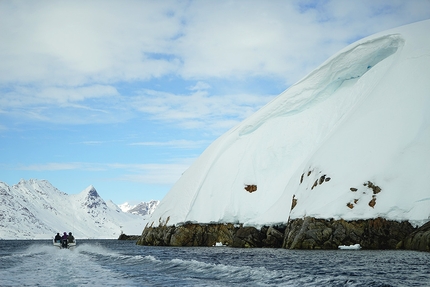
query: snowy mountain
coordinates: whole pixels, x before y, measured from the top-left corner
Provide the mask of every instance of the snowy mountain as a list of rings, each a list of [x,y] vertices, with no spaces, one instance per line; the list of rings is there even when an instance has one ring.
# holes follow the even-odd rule
[[[149,220],[150,225],[170,226],[185,223],[241,223],[252,226],[284,224],[290,219],[307,217],[350,220],[375,218],[379,217],[395,221],[406,220],[421,225],[430,219],[430,190],[427,185],[430,174],[430,51],[430,21],[427,20],[376,34],[353,43],[330,58],[311,73],[277,97],[260,110],[213,142],[182,176],[161,202]]]
[[[118,206],[123,212],[127,212],[129,213],[143,216],[152,214],[153,213],[160,202],[160,201],[156,200],[152,200],[148,202],[141,202],[137,204],[132,204],[128,202],[118,205]]]
[[[0,239],[51,238],[58,232],[73,232],[76,238],[117,238],[123,232],[129,234],[140,234],[147,221],[145,217],[122,212],[119,207],[110,201],[106,203],[99,195],[94,187],[90,186],[78,194],[69,195],[58,190],[47,181],[30,179],[32,180],[21,180],[17,185],[10,186],[0,181]]]

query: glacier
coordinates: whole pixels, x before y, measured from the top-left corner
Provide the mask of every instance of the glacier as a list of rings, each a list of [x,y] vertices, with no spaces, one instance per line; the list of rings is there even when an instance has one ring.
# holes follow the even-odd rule
[[[170,226],[191,223],[229,223],[255,227],[284,224],[289,220],[308,217],[351,220],[379,218],[398,221],[406,220],[419,226],[430,220],[430,190],[427,182],[430,177],[430,54],[430,19],[385,31],[362,39],[346,47],[327,60],[312,72],[241,123],[214,141],[184,173],[164,198],[149,219],[149,225]]]

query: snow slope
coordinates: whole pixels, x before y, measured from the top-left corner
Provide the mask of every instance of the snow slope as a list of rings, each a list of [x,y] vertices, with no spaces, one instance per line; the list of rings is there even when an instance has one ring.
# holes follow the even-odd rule
[[[76,238],[118,238],[122,231],[127,234],[140,234],[147,222],[147,217],[140,216],[122,212],[119,207],[110,201],[106,203],[98,194],[94,187],[90,186],[78,194],[69,195],[58,190],[47,181],[31,179],[27,181],[23,180],[11,187],[0,181],[0,239],[52,238],[58,232],[72,232]]]
[[[214,222],[242,223],[255,226],[284,223],[290,218],[309,216],[321,218],[367,219],[380,216],[391,220],[410,220],[420,225],[430,219],[430,190],[427,181],[430,176],[430,36],[430,19],[376,34],[353,43],[330,58],[315,70],[237,126],[213,142],[182,176],[165,197],[152,215],[149,221],[168,225],[189,222],[209,223]],[[245,191],[246,186],[254,186],[255,192]],[[291,211],[293,200],[296,205]]]

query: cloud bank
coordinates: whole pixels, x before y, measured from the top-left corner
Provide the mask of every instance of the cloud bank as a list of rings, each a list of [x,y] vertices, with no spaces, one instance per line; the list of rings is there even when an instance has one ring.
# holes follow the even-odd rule
[[[111,107],[131,102],[138,105],[134,111],[156,115],[158,120],[176,121],[186,128],[200,127],[198,123],[188,121],[195,114],[189,111],[199,111],[196,117],[222,121],[224,115],[234,119],[223,126],[234,123],[249,115],[250,111],[242,106],[249,106],[249,97],[233,94],[236,90],[232,81],[241,82],[243,92],[254,97],[262,96],[255,106],[260,107],[267,99],[267,94],[253,94],[245,85],[246,81],[267,78],[280,83],[284,89],[299,79],[334,52],[356,39],[384,29],[428,18],[430,7],[429,1],[364,1],[349,3],[342,1],[123,1],[40,1],[34,2],[2,1],[0,11],[0,52],[0,73],[1,103],[3,115],[20,116],[27,115],[30,120],[59,121],[66,123],[113,122],[134,117]],[[168,95],[162,86],[153,85],[152,79],[176,78],[201,90],[202,83],[208,87],[223,80],[230,81],[231,89],[219,85],[209,94],[198,93],[192,89],[185,93],[183,89]],[[88,119],[78,112],[79,120],[73,119],[74,109],[84,109],[94,111]],[[118,92],[118,85],[135,85],[133,92]],[[59,107],[71,115],[61,117],[51,111]],[[229,107],[237,112],[221,113]],[[219,119],[213,117],[221,111]],[[151,96],[142,97],[142,93]]]

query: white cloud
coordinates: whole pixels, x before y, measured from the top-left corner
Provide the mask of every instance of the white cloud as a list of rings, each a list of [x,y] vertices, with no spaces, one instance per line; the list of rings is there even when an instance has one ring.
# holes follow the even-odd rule
[[[167,147],[185,149],[192,149],[207,146],[210,142],[202,140],[193,141],[191,140],[170,140],[172,141],[160,142],[156,142],[152,141],[148,142],[138,142],[132,143],[129,145],[146,146],[163,147]]]
[[[189,86],[189,90],[193,91],[200,90],[207,90],[211,88],[211,86],[207,83],[202,81],[198,81],[194,86],[190,87]]]
[[[24,2],[0,1],[0,8],[0,80],[0,105],[4,115],[11,115],[16,118],[64,123],[109,123],[126,121],[136,116],[132,114],[136,109],[149,114],[157,120],[176,123],[185,128],[199,128],[204,127],[225,129],[240,121],[274,96],[262,92],[238,91],[224,83],[266,77],[283,83],[284,88],[298,80],[335,52],[352,41],[372,33],[414,21],[430,18],[430,1],[424,1],[313,1],[276,1],[269,1],[73,1],[40,1]],[[142,84],[164,77],[173,77],[178,80],[187,79],[197,83],[189,88],[190,94],[165,93],[152,87],[143,95],[132,97]],[[136,90],[121,95],[117,86],[128,84]],[[224,87],[222,92],[211,92],[216,84]]]
[[[188,158],[184,159],[180,159],[175,162],[160,164],[109,164],[106,166],[111,169],[119,169],[123,170],[122,175],[113,179],[115,180],[136,182],[148,184],[171,185],[175,183],[179,178],[188,168],[195,159],[193,158]]]
[[[0,104],[5,108],[22,107],[40,105],[55,105],[66,106],[81,102],[81,103],[89,99],[97,99],[116,96],[119,95],[115,87],[106,85],[97,85],[79,87],[47,87],[39,88],[23,86],[16,86],[14,90],[4,93],[0,100]]]
[[[178,47],[180,56],[182,55],[184,64],[181,73],[186,77],[242,77],[248,75],[270,75],[285,78],[288,72],[299,74],[304,70],[298,64],[304,60],[306,50],[318,43],[319,27],[312,24],[310,16],[300,14],[295,10],[292,2],[278,1],[265,2],[259,1],[245,2],[224,2],[196,2],[188,10],[188,22],[184,29],[184,36],[180,39]]]
[[[36,164],[14,167],[18,170],[43,172],[41,171],[62,171],[79,170],[89,172],[99,172],[108,173],[113,170],[118,170],[121,175],[116,178],[111,178],[111,180],[128,181],[150,184],[155,184],[170,185],[176,182],[182,174],[196,158],[186,158],[184,159],[179,159],[174,162],[159,164],[138,164],[116,163],[99,163],[77,162],[62,163],[54,162],[40,164]]]
[[[45,89],[40,92],[39,97],[54,101],[61,103],[66,103],[81,102],[88,99],[101,98],[105,97],[118,96],[119,94],[115,87],[104,85],[91,85],[93,86],[88,86],[72,88],[68,88],[50,87]]]
[[[286,1],[192,1],[188,3],[176,1],[57,1],[17,2],[1,1],[0,25],[5,28],[0,30],[0,83],[33,83],[58,86],[70,85],[74,86],[92,83],[110,83],[120,81],[144,80],[169,74],[178,74],[187,78],[224,77],[242,77],[248,75],[270,75],[282,78],[291,83],[353,39],[388,28],[430,17],[430,3],[426,1],[366,1],[348,2],[338,1]]]
[[[181,162],[177,163],[161,164],[151,164],[129,165],[117,165],[118,167],[122,167],[126,168],[132,172],[124,174],[115,180],[138,182],[148,184],[171,185],[175,183],[186,169],[190,166],[192,160],[188,159],[188,160]]]
[[[262,106],[275,96],[271,95],[266,96],[258,95],[243,94],[229,95],[211,95],[205,91],[198,91],[185,95],[180,95],[147,90],[145,93],[132,99],[131,105],[139,111],[151,115],[152,119],[171,123],[184,128],[204,128],[209,131],[215,131],[221,129],[225,131],[226,127],[231,127],[256,111],[256,109]]]
[[[269,75],[283,78],[289,84],[293,83],[342,47],[364,36],[383,30],[419,20],[430,18],[430,2],[426,1],[336,1],[246,1],[219,1],[215,2],[203,1],[195,1],[186,12],[187,21],[181,38],[177,47],[184,63],[180,73],[185,77],[193,78],[204,77],[237,77],[249,75]]]
[[[0,59],[2,63],[0,70],[0,82],[35,83],[49,85],[81,85],[94,82],[103,83],[124,80],[146,79],[168,73],[176,69],[177,61],[150,58],[150,53],[169,53],[171,41],[179,32],[181,16],[175,11],[181,11],[180,5],[175,2],[133,1],[124,2],[108,1],[63,1],[57,2],[39,1],[26,3],[22,2],[1,2],[0,23],[3,28],[0,33]]]
[[[123,101],[115,87],[108,85],[103,85],[95,84],[95,85],[72,87],[39,87],[17,86],[1,95],[0,100],[0,105],[3,109],[2,115],[7,116],[22,121],[28,120],[33,121],[40,121],[67,124],[76,124],[99,123],[120,122],[126,120],[130,117],[117,103]]]
[[[68,170],[81,169],[86,164],[80,163],[47,163],[45,164],[35,164],[17,167],[16,169],[20,170],[33,171],[55,171]]]

